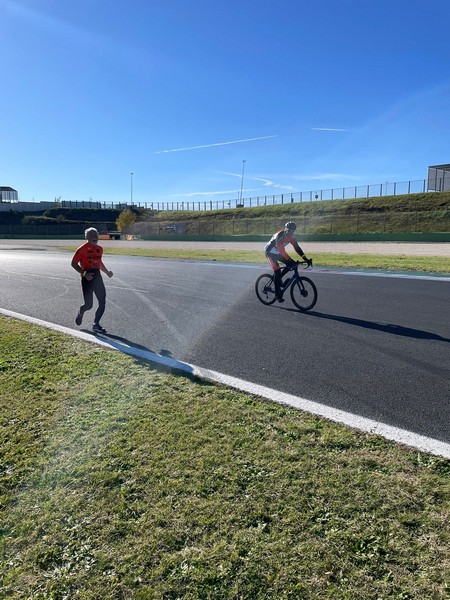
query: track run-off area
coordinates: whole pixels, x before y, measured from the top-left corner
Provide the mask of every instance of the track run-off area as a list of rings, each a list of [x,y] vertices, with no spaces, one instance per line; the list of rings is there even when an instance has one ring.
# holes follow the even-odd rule
[[[108,337],[96,338],[90,333],[93,311],[87,313],[80,329],[73,322],[82,301],[79,277],[70,266],[71,254],[54,248],[62,241],[1,240],[0,245],[0,306],[4,314],[14,314],[53,325],[61,331],[210,379],[293,406],[445,456],[450,457],[450,276],[442,276],[314,269],[307,272],[318,288],[319,300],[311,313],[300,313],[289,301],[267,307],[258,302],[254,290],[255,279],[268,269],[263,265],[212,263],[107,255],[103,262],[115,273],[112,279],[104,278],[107,289],[107,307],[102,323],[108,329]],[[429,252],[450,252],[450,244],[383,244],[378,253],[389,254],[389,246],[400,253]],[[304,244],[308,255],[319,251],[314,244]],[[63,245],[78,245],[83,242],[64,240]],[[361,254],[369,250],[358,244]],[[118,244],[114,242],[100,242],[105,246]],[[399,246],[409,246],[408,252]]]

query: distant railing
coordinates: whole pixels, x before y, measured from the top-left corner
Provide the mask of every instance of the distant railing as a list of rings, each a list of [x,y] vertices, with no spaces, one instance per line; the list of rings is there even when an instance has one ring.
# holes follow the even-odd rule
[[[43,211],[52,207],[111,209],[121,210],[132,207],[142,208],[159,211],[198,211],[219,210],[265,206],[303,202],[331,200],[361,199],[385,196],[392,196],[422,193],[429,191],[443,191],[448,189],[447,180],[443,186],[441,179],[435,182],[429,178],[427,179],[365,185],[305,191],[274,195],[255,196],[239,199],[217,200],[182,202],[168,201],[108,203],[109,202],[59,200],[54,202],[0,202],[0,211],[10,210],[23,211]]]
[[[240,199],[194,202],[161,202],[145,204],[145,208],[173,211],[178,210],[199,210],[203,211],[212,210],[224,210],[230,208],[245,208],[313,201],[332,200],[339,200],[385,196],[392,196],[416,193],[422,193],[426,191],[427,180],[417,180],[413,181],[387,183],[359,186],[343,187],[320,190],[312,190],[304,192],[296,192],[274,195],[257,196]]]
[[[273,195],[255,196],[241,199],[221,200],[212,200],[200,202],[153,202],[139,205],[147,209],[162,211],[198,211],[219,210],[265,206],[313,201],[354,199],[359,198],[365,199],[374,197],[404,195],[416,193],[424,193],[430,184],[430,180],[412,180],[404,182],[389,182],[361,186],[343,187]]]

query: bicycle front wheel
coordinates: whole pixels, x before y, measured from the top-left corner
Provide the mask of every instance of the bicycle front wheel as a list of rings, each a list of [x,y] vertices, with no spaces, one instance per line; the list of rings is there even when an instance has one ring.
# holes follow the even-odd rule
[[[273,276],[268,274],[264,274],[259,276],[255,284],[255,291],[258,298],[264,305],[269,305],[275,302],[276,298],[275,289],[275,285],[273,280]]]
[[[306,277],[299,277],[291,286],[291,299],[297,308],[302,311],[307,311],[312,309],[316,304],[318,295],[316,287],[312,280]]]

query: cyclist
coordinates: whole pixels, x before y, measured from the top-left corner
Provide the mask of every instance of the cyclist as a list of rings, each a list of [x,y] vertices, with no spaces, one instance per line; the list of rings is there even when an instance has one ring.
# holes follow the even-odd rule
[[[265,246],[265,253],[274,272],[275,292],[278,302],[284,302],[283,295],[281,290],[282,284],[282,276],[296,263],[287,253],[285,249],[288,244],[292,244],[296,252],[304,261],[309,262],[303,251],[299,245],[295,236],[296,224],[290,221],[285,224],[284,229],[275,233],[270,240]],[[279,262],[285,263],[285,267],[282,272]]]
[[[95,314],[92,330],[97,333],[106,333],[106,331],[100,324],[100,320],[103,315],[105,308],[106,292],[103,280],[101,274],[102,271],[109,277],[113,277],[113,272],[106,269],[102,261],[103,250],[98,244],[98,230],[92,227],[85,230],[85,239],[88,241],[77,249],[72,259],[71,265],[81,276],[81,280],[84,303],[80,308],[75,320],[76,325],[81,325],[84,313],[92,308],[93,304],[94,293],[98,301],[98,307]]]

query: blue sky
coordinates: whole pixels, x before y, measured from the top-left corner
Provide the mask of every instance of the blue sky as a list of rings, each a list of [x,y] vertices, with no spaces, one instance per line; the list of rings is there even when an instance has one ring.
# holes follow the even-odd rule
[[[222,201],[237,197],[243,182],[243,197],[422,179],[426,177],[428,165],[450,163],[450,37],[450,3],[446,0],[324,0],[318,3],[301,0],[75,0],[0,0],[0,70],[3,78],[0,99],[0,184],[18,189],[21,201],[64,200],[130,201],[132,179],[134,202]],[[245,159],[245,176],[242,183],[242,165]]]

